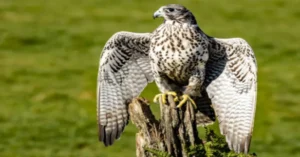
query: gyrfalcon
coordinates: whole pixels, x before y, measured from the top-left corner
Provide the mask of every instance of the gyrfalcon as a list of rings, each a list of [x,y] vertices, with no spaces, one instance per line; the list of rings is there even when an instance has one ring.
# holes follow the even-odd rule
[[[149,82],[155,81],[161,93],[156,96],[155,101],[159,97],[163,98],[163,103],[166,103],[166,95],[173,95],[178,101],[179,108],[189,100],[197,109],[197,121],[199,125],[211,124],[214,120],[215,114],[219,122],[220,131],[225,137],[230,149],[239,152],[248,153],[250,145],[254,123],[257,89],[257,65],[253,50],[247,42],[241,38],[220,39],[209,36],[200,29],[194,16],[188,9],[183,6],[176,4],[170,4],[159,8],[153,15],[154,18],[163,17],[164,21],[158,28],[151,33],[118,32],[111,37],[104,46],[101,56],[98,74],[97,97],[97,114],[99,129],[99,140],[103,142],[106,146],[113,144],[115,140],[119,138],[128,122],[129,117],[127,108],[132,99],[138,96]],[[213,106],[213,110],[209,107]]]

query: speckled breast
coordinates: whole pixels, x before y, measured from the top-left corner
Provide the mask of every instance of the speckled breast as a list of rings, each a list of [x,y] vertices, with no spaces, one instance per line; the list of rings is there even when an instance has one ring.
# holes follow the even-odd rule
[[[152,70],[155,72],[163,73],[167,75],[171,79],[175,81],[183,83],[187,82],[189,78],[193,73],[195,69],[199,64],[202,60],[207,60],[203,54],[203,46],[200,34],[194,30],[183,26],[165,25],[160,27],[155,31],[151,40],[150,53],[149,55],[151,60]]]

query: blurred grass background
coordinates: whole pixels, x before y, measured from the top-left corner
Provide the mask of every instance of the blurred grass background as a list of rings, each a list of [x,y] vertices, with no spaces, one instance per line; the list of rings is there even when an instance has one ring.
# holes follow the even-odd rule
[[[102,143],[98,142],[97,136],[95,92],[99,58],[102,47],[113,33],[123,30],[137,32],[152,32],[163,20],[152,20],[152,14],[161,6],[170,3],[179,3],[184,5],[192,11],[197,18],[199,26],[209,35],[222,38],[241,37],[247,40],[253,48],[257,56],[259,71],[258,103],[251,152],[256,152],[259,156],[266,157],[300,156],[300,94],[300,64],[299,41],[300,25],[300,0],[228,0],[224,1],[216,0],[183,0],[167,1],[153,0],[149,1],[129,0],[125,1],[109,0],[50,0],[0,0],[0,7],[0,108],[0,157],[108,157],[135,156],[135,127],[131,124],[126,128],[120,140],[111,147],[105,148]],[[158,91],[153,84],[146,89],[142,95],[149,99]]]

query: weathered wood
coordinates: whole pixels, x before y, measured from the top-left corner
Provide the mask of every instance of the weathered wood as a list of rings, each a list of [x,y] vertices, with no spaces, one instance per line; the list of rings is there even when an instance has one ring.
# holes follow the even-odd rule
[[[198,137],[194,108],[189,102],[185,105],[180,108],[181,109],[177,108],[172,96],[168,96],[168,100],[167,104],[163,104],[160,99],[160,111],[161,115],[159,121],[155,119],[154,115],[153,115],[148,102],[141,98],[135,99],[132,102],[129,106],[129,113],[132,121],[137,127],[139,131],[136,135],[136,153],[137,157],[165,156],[182,157],[188,157],[188,154],[187,150],[192,147],[201,143],[201,141]]]
[[[148,148],[160,150],[164,150],[164,146],[162,140],[161,142],[162,137],[159,127],[159,123],[155,118],[150,109],[148,102],[144,99],[137,98],[139,99],[134,99],[130,105],[129,106],[129,112],[131,119],[132,123],[136,125],[139,130],[139,131],[136,135],[136,153],[137,157],[147,157],[152,155],[144,149]]]

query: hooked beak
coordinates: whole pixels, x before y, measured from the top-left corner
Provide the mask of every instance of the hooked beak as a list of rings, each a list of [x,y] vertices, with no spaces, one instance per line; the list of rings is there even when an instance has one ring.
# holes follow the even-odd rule
[[[160,17],[164,16],[163,15],[162,8],[160,8],[160,9],[156,11],[153,15],[153,19]]]

